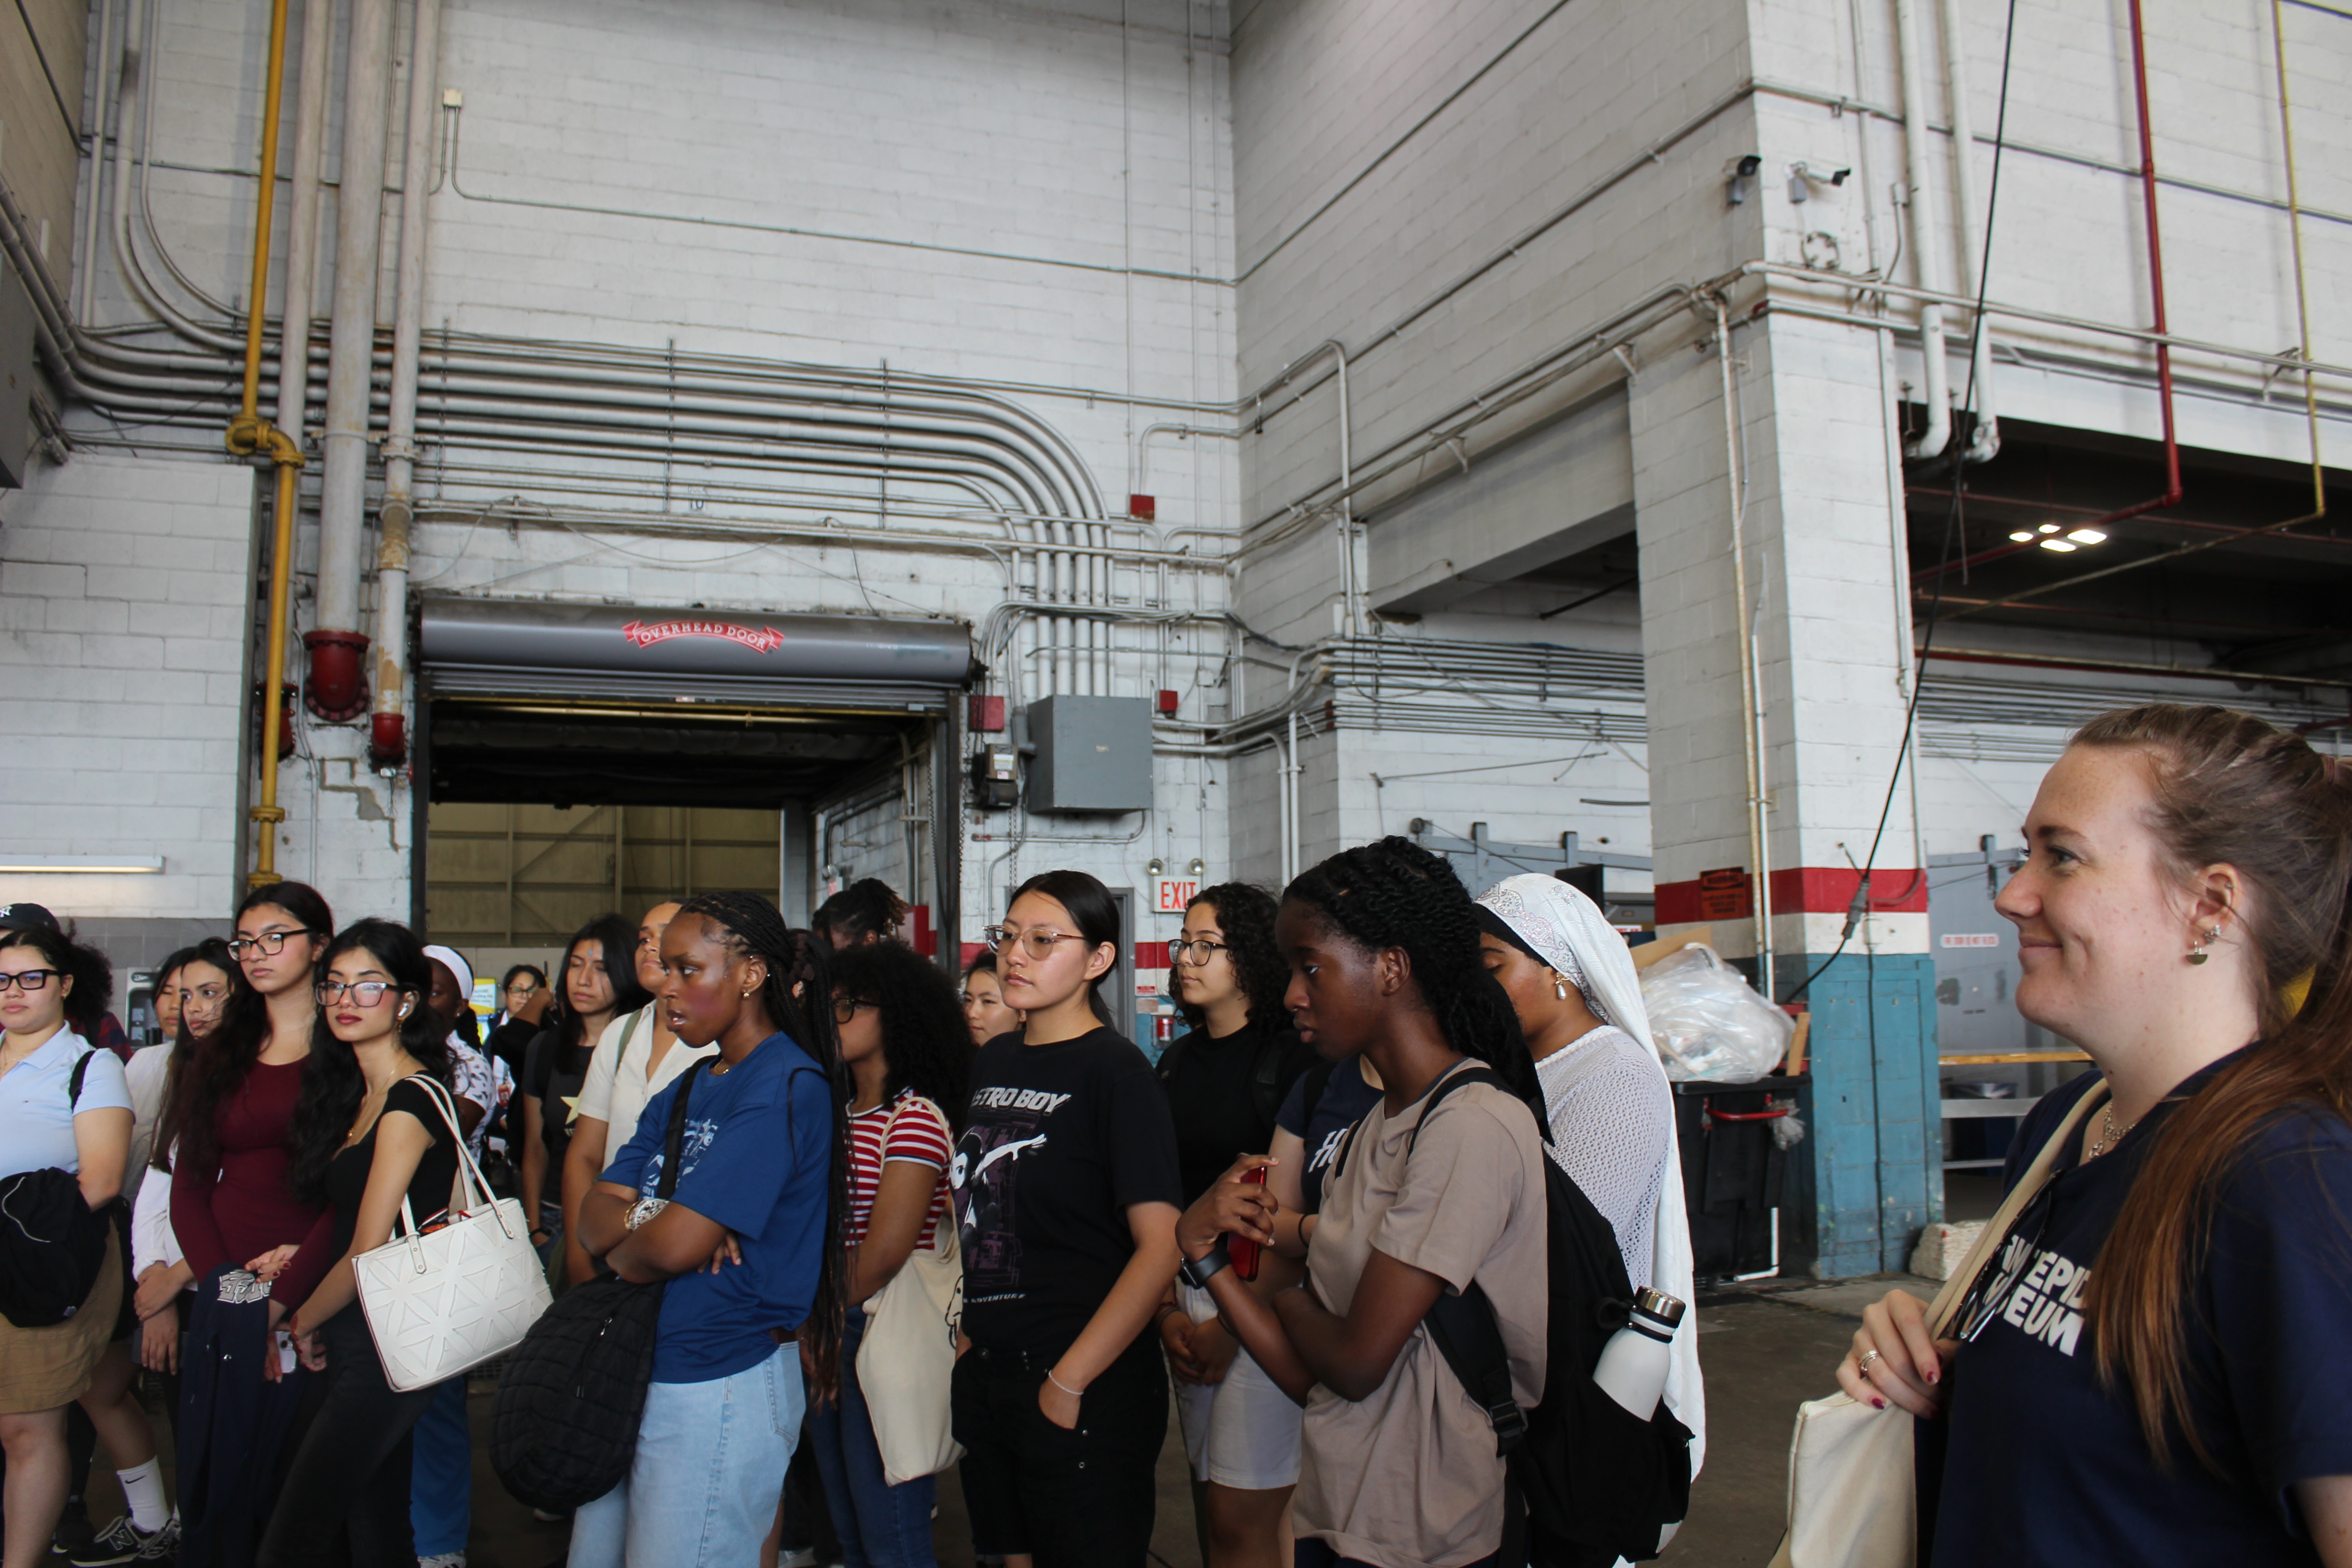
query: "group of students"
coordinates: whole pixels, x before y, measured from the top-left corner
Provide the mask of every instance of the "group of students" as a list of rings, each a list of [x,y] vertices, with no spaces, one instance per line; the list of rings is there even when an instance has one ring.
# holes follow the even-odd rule
[[[406,1568],[429,1510],[425,1422],[442,1390],[394,1391],[353,1302],[352,1258],[447,1201],[460,1146],[500,1109],[551,1279],[667,1281],[627,1477],[573,1517],[576,1568],[770,1563],[794,1548],[786,1475],[805,1447],[849,1565],[929,1565],[937,1476],[893,1474],[877,1427],[906,1394],[874,1383],[875,1306],[919,1256],[961,1266],[961,1319],[942,1394],[977,1554],[1017,1568],[1141,1568],[1172,1389],[1210,1568],[1505,1568],[1523,1561],[1496,1406],[1532,1408],[1591,1369],[1556,1364],[1560,1177],[1603,1229],[1626,1283],[1689,1300],[1692,1266],[1669,1096],[1625,943],[1583,895],[1550,877],[1515,876],[1473,898],[1440,857],[1391,837],[1332,856],[1283,889],[1212,886],[1187,907],[1171,967],[1190,1031],[1153,1061],[1118,1032],[1100,991],[1123,940],[1112,895],[1085,872],[1045,871],[1018,887],[962,984],[892,937],[905,906],[864,883],[797,931],[762,897],[707,893],[584,928],[547,984],[514,975],[483,1059],[520,1058],[515,1106],[468,1100],[459,1024],[441,1001],[458,973],[402,925],[370,919],[338,931],[315,891],[283,883],[247,898],[233,939],[175,956],[163,979],[173,1039],[122,1067],[78,1034],[104,963],[53,922],[0,921],[0,1171],[66,1172],[94,1211],[138,1194],[80,1312],[44,1328],[0,1322],[7,1568],[41,1562],[71,1479],[67,1406],[86,1412],[131,1507],[78,1563],[341,1561]],[[1872,1307],[1838,1375],[1855,1399],[1918,1415],[1923,1542],[1941,1563],[2352,1562],[2352,1429],[2328,1348],[2352,1307],[2352,784],[2302,739],[2228,710],[2157,706],[2095,721],[2052,770],[2027,825],[2031,856],[1999,903],[2021,933],[2021,1010],[2087,1050],[2097,1068],[2034,1110],[2010,1178],[2058,1128],[2081,1128],[1945,1333],[1903,1292]],[[1429,1325],[1443,1301],[1475,1295],[1491,1312],[1508,1388],[1475,1399]],[[1672,1335],[1658,1416],[1696,1473],[1706,1434],[1694,1321]],[[165,1500],[132,1365],[177,1375],[178,1517]]]

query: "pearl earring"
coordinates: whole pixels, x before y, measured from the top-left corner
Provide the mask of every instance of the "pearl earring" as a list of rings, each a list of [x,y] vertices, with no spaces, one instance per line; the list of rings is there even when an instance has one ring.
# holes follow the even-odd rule
[[[2187,961],[2193,965],[2200,965],[2208,962],[2210,955],[2205,950],[2208,945],[2219,940],[2222,931],[2218,925],[2208,930],[2199,945],[2187,955]]]
[[[1564,977],[1555,969],[1553,972],[1556,998],[1563,1002],[1568,998],[1568,989]]]

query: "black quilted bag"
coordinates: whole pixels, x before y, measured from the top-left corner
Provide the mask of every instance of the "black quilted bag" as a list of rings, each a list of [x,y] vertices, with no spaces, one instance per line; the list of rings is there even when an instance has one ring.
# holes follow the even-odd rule
[[[493,1468],[509,1493],[527,1505],[548,1511],[571,1511],[607,1493],[627,1478],[652,1373],[663,1287],[602,1276],[571,1289],[541,1316],[504,1363],[493,1406],[490,1454]],[[688,1104],[698,1065],[682,1079],[670,1114],[656,1196],[667,1200],[676,1189]]]

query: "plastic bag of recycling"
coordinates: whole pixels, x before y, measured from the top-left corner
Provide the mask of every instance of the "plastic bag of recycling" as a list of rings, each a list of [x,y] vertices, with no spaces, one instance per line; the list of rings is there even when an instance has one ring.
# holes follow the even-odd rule
[[[1641,973],[1641,990],[1655,1045],[1670,1079],[1745,1083],[1764,1078],[1780,1062],[1793,1037],[1794,1020],[1755,991],[1707,945],[1696,942],[1663,959]]]

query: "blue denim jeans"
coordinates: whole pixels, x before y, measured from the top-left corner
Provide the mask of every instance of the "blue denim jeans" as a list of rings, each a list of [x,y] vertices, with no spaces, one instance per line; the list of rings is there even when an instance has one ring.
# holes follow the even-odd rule
[[[461,1374],[438,1384],[433,1402],[419,1418],[411,1434],[411,1515],[416,1555],[423,1557],[465,1552],[470,1532],[470,1494],[472,1476],[472,1450],[467,1397],[467,1378]]]
[[[756,1366],[726,1377],[698,1383],[650,1384],[629,1478],[612,1491],[576,1510],[568,1562],[571,1568],[740,1568],[754,1563],[771,1527],[803,1414],[803,1390],[797,1347],[786,1344]]]
[[[925,1477],[892,1487],[886,1479],[870,1413],[856,1375],[856,1356],[868,1321],[863,1307],[851,1307],[845,1313],[839,1367],[840,1400],[811,1409],[808,1432],[846,1568],[934,1568],[931,1512],[936,1495],[936,1477]]]

